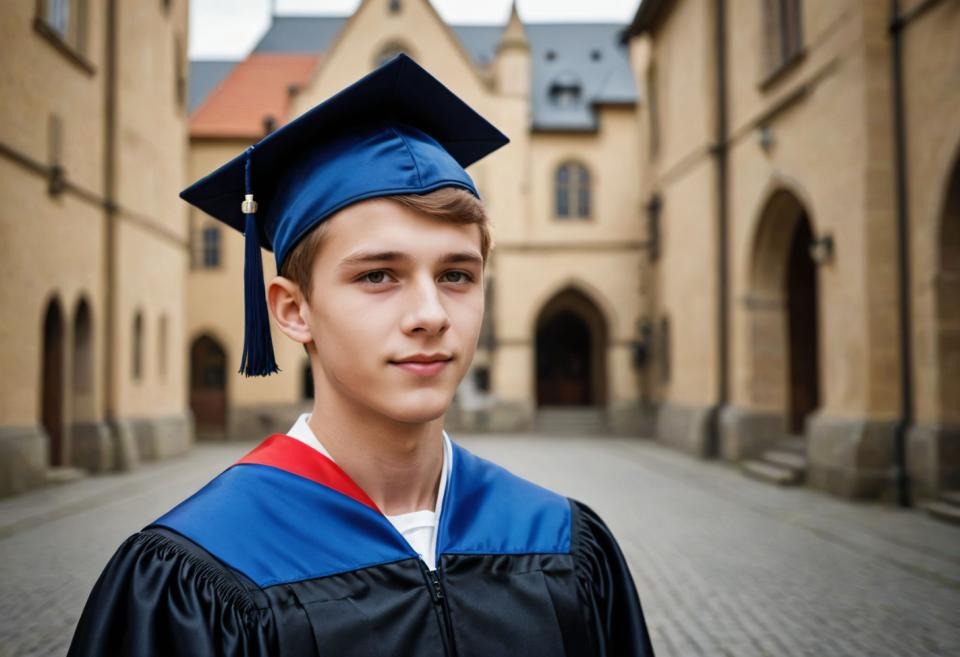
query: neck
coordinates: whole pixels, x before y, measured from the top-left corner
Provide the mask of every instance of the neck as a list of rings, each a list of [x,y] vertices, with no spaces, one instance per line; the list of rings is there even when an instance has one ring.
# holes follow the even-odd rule
[[[443,416],[424,423],[404,423],[376,414],[368,408],[361,409],[339,401],[335,395],[324,395],[323,404],[318,394],[308,425],[342,470],[347,473],[387,516],[421,510],[435,510],[443,461]]]

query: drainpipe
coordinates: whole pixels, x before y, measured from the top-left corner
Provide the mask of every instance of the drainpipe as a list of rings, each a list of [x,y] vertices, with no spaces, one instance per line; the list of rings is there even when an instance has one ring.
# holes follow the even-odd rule
[[[711,150],[716,159],[717,227],[716,276],[717,309],[716,320],[716,332],[718,340],[717,401],[710,413],[708,431],[708,456],[715,456],[719,453],[720,439],[720,416],[729,399],[728,381],[729,377],[729,295],[728,268],[728,162],[726,48],[726,0],[715,0],[715,36],[716,113],[715,140]]]
[[[117,97],[116,88],[117,70],[117,0],[107,0],[105,10],[106,19],[104,65],[104,152],[103,159],[105,229],[104,234],[104,274],[103,287],[105,320],[104,325],[105,336],[103,353],[104,371],[104,418],[107,424],[112,427],[115,419],[115,375],[114,371],[116,335],[115,327],[116,313],[116,217],[117,213],[116,192],[116,127]]]
[[[925,0],[911,7],[908,11],[901,13],[899,0],[891,0],[890,19],[888,29],[891,40],[891,68],[895,150],[895,182],[897,194],[898,274],[901,388],[901,415],[895,430],[895,460],[897,499],[900,506],[907,507],[912,505],[907,459],[907,434],[914,421],[912,334],[910,300],[910,266],[907,162],[902,69],[902,44],[903,32],[909,24],[942,0]]]
[[[910,17],[901,15],[899,0],[891,0],[890,20],[888,28],[891,40],[891,62],[892,94],[894,121],[896,207],[897,214],[898,308],[900,343],[900,364],[901,416],[896,424],[894,442],[897,503],[902,507],[908,507],[912,504],[907,460],[907,437],[914,420],[912,337],[910,298],[910,261],[906,135],[904,111],[902,60],[902,31],[917,12]],[[932,6],[933,2],[925,2],[926,7]]]

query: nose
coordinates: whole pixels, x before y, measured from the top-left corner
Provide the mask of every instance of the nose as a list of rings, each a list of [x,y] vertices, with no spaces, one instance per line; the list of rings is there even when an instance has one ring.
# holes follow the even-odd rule
[[[440,291],[436,283],[431,276],[424,276],[414,285],[410,286],[411,293],[408,301],[410,310],[406,314],[403,321],[402,330],[408,334],[423,334],[433,336],[438,336],[443,334],[449,326],[449,317],[440,296]]]

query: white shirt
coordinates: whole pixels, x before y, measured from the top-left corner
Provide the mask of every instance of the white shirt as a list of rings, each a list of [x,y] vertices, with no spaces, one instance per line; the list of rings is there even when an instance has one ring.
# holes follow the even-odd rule
[[[448,475],[451,466],[452,450],[449,437],[443,430],[443,464],[437,494],[435,510],[419,510],[407,513],[385,516],[432,570],[436,569],[435,559],[438,522]],[[311,414],[305,413],[300,415],[296,422],[286,434],[315,449],[334,462],[333,458],[316,437],[308,424]]]

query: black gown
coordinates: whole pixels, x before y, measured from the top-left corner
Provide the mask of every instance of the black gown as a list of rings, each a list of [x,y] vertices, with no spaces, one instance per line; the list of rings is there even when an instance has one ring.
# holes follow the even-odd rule
[[[91,592],[72,641],[68,656],[232,656],[363,657],[395,655],[478,657],[513,655],[552,657],[581,655],[651,657],[653,653],[637,593],[626,563],[614,537],[599,516],[584,504],[537,486],[455,444],[438,526],[436,570],[431,570],[368,497],[333,461],[293,438],[277,433],[157,521],[126,540],[112,557]]]

